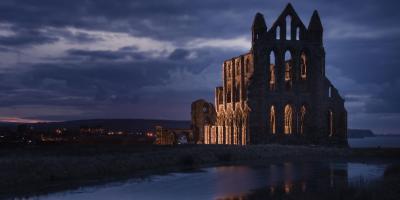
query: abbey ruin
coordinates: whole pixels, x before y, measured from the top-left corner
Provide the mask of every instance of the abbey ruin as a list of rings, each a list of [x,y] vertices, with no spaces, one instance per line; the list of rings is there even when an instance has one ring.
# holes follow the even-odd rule
[[[215,107],[202,101],[192,103],[192,127],[197,127],[197,143],[212,144],[232,144],[237,145],[275,143],[324,144],[347,145],[347,112],[344,106],[344,100],[325,75],[325,52],[323,44],[323,29],[318,12],[314,11],[308,27],[305,26],[291,5],[289,4],[268,30],[263,14],[256,13],[252,27],[252,44],[249,52],[224,61],[222,65],[223,85],[215,88]],[[203,111],[207,113],[201,122],[195,117]],[[199,108],[193,109],[202,105],[207,105],[204,109]],[[216,109],[210,113],[209,109]]]

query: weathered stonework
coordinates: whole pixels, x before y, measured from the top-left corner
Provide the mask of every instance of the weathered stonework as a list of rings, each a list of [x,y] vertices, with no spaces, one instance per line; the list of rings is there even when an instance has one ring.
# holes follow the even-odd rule
[[[169,145],[184,144],[189,143],[192,139],[192,129],[173,129],[167,128],[160,126],[156,126],[156,140],[153,144],[162,145]]]
[[[204,135],[204,128],[205,126],[214,125],[216,121],[216,111],[214,105],[202,99],[201,99],[192,103],[191,108],[191,128],[193,132],[194,140],[194,142],[199,144],[203,144],[205,140]]]
[[[325,53],[323,45],[323,28],[317,11],[314,12],[307,28],[296,13],[292,6],[288,5],[269,30],[262,14],[257,13],[252,26],[252,46],[250,52],[227,60],[222,64],[223,74],[223,86],[216,88],[215,95],[216,123],[204,126],[204,144],[236,144],[241,145],[250,144],[273,143],[324,144],[347,145],[347,112],[344,106],[344,100],[325,75]]]

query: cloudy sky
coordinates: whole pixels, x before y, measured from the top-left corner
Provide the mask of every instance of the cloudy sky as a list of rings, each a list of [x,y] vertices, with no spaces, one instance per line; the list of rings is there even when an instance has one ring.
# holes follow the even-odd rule
[[[250,47],[250,27],[256,11],[263,13],[269,28],[289,1],[277,0],[166,0],[159,1],[147,0],[13,0],[0,0],[0,121],[53,121],[95,118],[134,118],[189,119],[191,102],[201,97],[213,102],[214,87],[221,84],[221,64],[224,59],[246,52]],[[379,133],[400,133],[400,29],[399,1],[395,0],[301,0],[292,0],[292,4],[307,26],[314,8],[319,11],[324,27],[324,41],[326,53],[327,75],[346,99],[346,107],[349,112],[349,126],[353,128],[370,128]]]

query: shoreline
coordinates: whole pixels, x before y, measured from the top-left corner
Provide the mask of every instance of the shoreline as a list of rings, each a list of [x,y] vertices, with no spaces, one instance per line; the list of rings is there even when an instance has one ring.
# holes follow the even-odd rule
[[[270,145],[232,146],[210,145],[157,146],[141,146],[137,147],[112,145],[101,145],[79,146],[74,145],[60,146],[36,147],[8,149],[0,149],[0,198],[26,197],[40,195],[67,190],[71,190],[86,186],[100,185],[112,182],[119,182],[136,178],[140,179],[155,175],[177,172],[187,169],[196,169],[224,165],[285,161],[350,160],[356,160],[360,161],[394,159],[400,156],[400,148],[360,148],[356,149],[307,146],[289,146],[272,144]]]

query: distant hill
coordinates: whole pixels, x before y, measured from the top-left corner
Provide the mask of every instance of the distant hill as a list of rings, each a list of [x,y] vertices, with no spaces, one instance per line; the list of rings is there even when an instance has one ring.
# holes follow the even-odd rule
[[[370,130],[368,129],[348,129],[348,138],[360,138],[369,137],[373,137],[377,136]]]
[[[78,130],[81,126],[92,127],[100,127],[111,130],[116,131],[144,132],[150,130],[154,130],[155,126],[159,125],[168,128],[190,128],[190,121],[180,120],[168,120],[146,119],[91,119],[87,120],[78,120],[59,122],[53,122],[41,123],[29,124],[37,130],[51,130],[57,128],[66,128],[72,130]],[[348,138],[353,138],[374,137],[376,136],[371,130],[365,129],[348,129]],[[0,126],[4,127],[15,128],[19,124],[17,123],[0,122]]]
[[[119,130],[124,131],[141,132],[150,130],[154,130],[155,126],[159,125],[168,128],[190,128],[190,121],[167,120],[145,119],[91,119],[87,120],[79,120],[59,122],[53,122],[41,123],[29,124],[37,130],[48,130],[58,128],[66,128],[72,130],[78,130],[81,126],[92,127],[100,127],[105,128],[110,130],[119,131]],[[0,125],[5,126],[12,126],[12,123],[5,123]],[[13,125],[16,126],[16,124]]]

